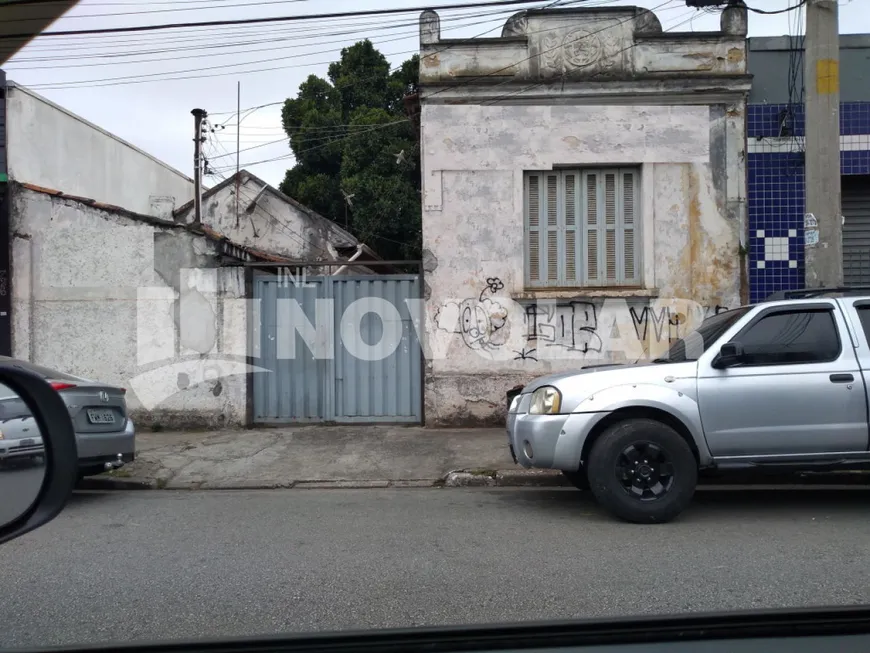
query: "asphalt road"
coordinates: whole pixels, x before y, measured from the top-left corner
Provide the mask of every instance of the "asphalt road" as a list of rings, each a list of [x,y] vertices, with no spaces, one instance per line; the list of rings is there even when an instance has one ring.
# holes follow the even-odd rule
[[[625,615],[651,613],[870,602],[870,490],[823,490],[728,492],[703,491],[679,521],[659,526],[634,526],[613,521],[577,490],[469,489],[330,490],[80,493],[52,524],[0,547],[0,593],[4,605],[0,647],[246,635],[298,631]]]
[[[18,518],[33,504],[41,488],[45,475],[45,468],[43,463],[34,463],[26,461],[17,461],[0,465],[0,525],[4,525]]]

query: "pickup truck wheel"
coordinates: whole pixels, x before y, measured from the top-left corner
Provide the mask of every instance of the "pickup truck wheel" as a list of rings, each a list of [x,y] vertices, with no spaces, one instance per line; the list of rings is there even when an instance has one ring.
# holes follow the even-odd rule
[[[576,471],[562,471],[563,474],[569,481],[573,485],[579,490],[588,491],[590,488],[588,477],[585,470],[580,470]]]
[[[696,459],[686,441],[669,426],[651,419],[629,419],[610,426],[593,445],[589,458],[588,473],[591,489],[600,505],[619,518],[634,523],[663,523],[671,520],[681,513],[691,501],[697,484],[698,470]]]

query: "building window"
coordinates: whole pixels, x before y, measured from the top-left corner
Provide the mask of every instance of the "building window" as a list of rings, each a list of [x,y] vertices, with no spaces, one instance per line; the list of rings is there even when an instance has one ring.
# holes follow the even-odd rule
[[[524,182],[525,208],[525,286],[534,288],[640,286],[640,249],[639,172],[638,168],[604,168],[526,173]]]

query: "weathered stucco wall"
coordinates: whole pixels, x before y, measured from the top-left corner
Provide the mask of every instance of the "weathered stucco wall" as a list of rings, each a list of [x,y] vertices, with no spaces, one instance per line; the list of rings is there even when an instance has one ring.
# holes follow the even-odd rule
[[[71,195],[89,198],[145,215],[170,217],[173,209],[193,198],[193,181],[185,175],[128,143],[22,87],[11,85],[7,94],[6,105],[7,109],[8,169],[10,178],[16,181],[60,190]]]
[[[231,183],[217,189],[203,200],[202,222],[237,244],[275,253],[297,260],[336,259],[335,247],[352,247],[358,244],[356,240],[331,222],[302,206],[292,202],[270,189],[263,190],[263,183],[255,177],[243,174],[236,193],[236,183]],[[187,208],[177,217],[180,222],[191,224],[194,218],[193,209]]]
[[[213,242],[170,223],[151,222],[88,206],[76,201],[14,186],[12,216],[13,244],[13,355],[56,369],[126,387],[133,417],[139,425],[158,424],[168,427],[244,424],[246,404],[245,360],[247,332],[243,269],[217,268],[218,252]]]
[[[533,10],[510,17],[499,39],[442,40],[438,15],[428,10],[421,17],[421,72],[424,263],[427,310],[426,420],[433,425],[495,423],[504,418],[506,390],[537,376],[587,365],[661,355],[675,338],[698,325],[705,316],[740,304],[745,291],[745,101],[749,86],[745,58],[746,10],[732,7],[723,12],[719,34],[664,33],[656,16],[638,7]],[[537,290],[525,286],[524,174],[556,168],[638,167],[640,196],[635,195],[635,255],[640,257],[639,282],[616,289],[575,286]]]
[[[725,107],[693,106],[649,106],[499,107],[429,105],[423,107],[424,143],[424,227],[429,353],[426,400],[428,423],[487,422],[501,418],[506,390],[537,375],[593,363],[639,357],[646,351],[659,352],[678,331],[673,324],[699,318],[674,298],[692,300],[712,312],[740,303],[740,261],[742,186],[742,156],[729,161],[727,140],[743,141],[742,121],[730,121]],[[580,289],[529,291],[524,285],[523,171],[629,163],[641,165],[641,224],[642,288],[607,291]],[[728,173],[737,180],[729,196]],[[743,108],[730,109],[736,117]]]

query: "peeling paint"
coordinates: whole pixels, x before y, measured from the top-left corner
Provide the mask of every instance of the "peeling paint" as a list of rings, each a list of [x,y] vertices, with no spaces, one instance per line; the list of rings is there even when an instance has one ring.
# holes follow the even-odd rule
[[[421,50],[439,50],[440,68],[421,66],[423,141],[423,166],[430,178],[438,178],[438,198],[423,205],[424,244],[438,266],[427,273],[426,339],[443,344],[444,355],[426,363],[427,424],[499,423],[503,419],[505,390],[537,376],[595,362],[637,359],[612,345],[632,336],[659,351],[698,313],[690,303],[711,314],[738,303],[740,287],[739,229],[745,222],[745,179],[742,156],[744,95],[748,87],[742,35],[722,32],[715,38],[684,33],[653,39],[637,39],[643,29],[660,30],[656,17],[625,6],[626,25],[601,35],[601,26],[617,22],[613,10],[531,14],[520,32],[529,39],[450,46],[427,41]],[[641,227],[635,255],[641,257],[642,289],[552,288],[542,292],[525,286],[524,172],[561,169],[568,167],[640,166],[641,196],[634,199]],[[438,101],[427,102],[425,84],[452,75],[465,76],[523,61],[508,73],[513,83],[552,78],[554,84],[517,86],[515,105],[488,104],[492,85],[467,83],[456,89],[440,89]],[[578,44],[570,35],[597,28],[599,35]],[[650,77],[658,78],[656,96],[642,100],[639,91],[649,92]],[[747,12],[729,13],[729,30]],[[605,309],[604,298],[623,301],[622,307]]]
[[[424,272],[428,273],[433,272],[437,269],[438,265],[438,259],[430,249],[424,248],[422,255],[422,263]]]
[[[729,49],[727,55],[728,61],[731,63],[738,63],[743,61],[745,57],[743,49],[735,47]]]

